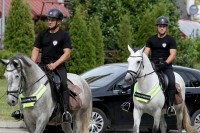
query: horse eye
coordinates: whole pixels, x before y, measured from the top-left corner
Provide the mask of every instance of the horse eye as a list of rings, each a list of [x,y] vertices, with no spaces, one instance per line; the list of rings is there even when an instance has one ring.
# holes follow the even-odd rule
[[[19,78],[19,75],[14,76],[17,78]]]
[[[138,65],[140,62],[141,61],[137,61]]]

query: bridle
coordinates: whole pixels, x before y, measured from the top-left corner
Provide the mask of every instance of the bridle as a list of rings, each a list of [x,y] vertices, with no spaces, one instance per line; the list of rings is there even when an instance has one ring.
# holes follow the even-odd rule
[[[128,56],[132,58],[141,57],[142,59],[142,60],[137,71],[136,72],[131,70],[128,70],[127,73],[128,73],[131,75],[132,79],[134,79],[135,82],[136,80],[136,79],[144,77],[144,78],[149,75],[155,72],[156,71],[153,71],[149,73],[145,74],[141,76],[139,76],[143,67],[144,70],[143,57],[144,56]],[[133,76],[136,75],[135,77]]]
[[[13,59],[10,59],[9,63],[7,65],[11,64],[15,58],[16,61],[17,59],[19,63],[19,67],[14,67],[14,68],[10,70],[6,69],[7,72],[13,72],[14,70],[21,71],[19,73],[21,74],[20,79],[20,84],[18,85],[18,89],[14,91],[9,91],[7,88],[7,95],[10,95],[16,98],[17,100],[18,98],[19,97],[15,94],[21,94],[22,92],[23,83],[25,83],[25,79],[24,75],[22,71],[22,65],[19,59],[15,57],[11,58]]]
[[[18,99],[18,95],[22,93],[23,93],[22,87],[23,88],[26,82],[26,80],[24,74],[22,70],[24,70],[21,68],[23,68],[20,60],[18,59],[20,58],[14,57],[13,58],[12,57],[7,65],[12,64],[10,63],[15,62],[12,60],[17,60],[19,63],[19,67],[14,66],[14,68],[10,70],[6,69],[7,72],[13,72],[15,70],[19,71],[20,75],[21,74],[19,82],[20,82],[18,86],[18,89],[14,91],[8,91],[8,88],[7,91],[7,95],[10,95],[16,98],[17,99]],[[46,74],[45,74],[41,77],[31,85],[26,88],[29,88],[42,79]]]

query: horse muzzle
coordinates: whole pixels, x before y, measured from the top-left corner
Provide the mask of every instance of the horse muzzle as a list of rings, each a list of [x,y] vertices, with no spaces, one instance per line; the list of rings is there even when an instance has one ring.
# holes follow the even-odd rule
[[[7,97],[7,103],[11,106],[16,106],[14,105],[18,104],[18,97],[12,94],[8,94]]]
[[[133,84],[133,82],[134,84],[136,80],[135,79],[130,73],[127,73],[125,77],[125,83],[129,86]]]

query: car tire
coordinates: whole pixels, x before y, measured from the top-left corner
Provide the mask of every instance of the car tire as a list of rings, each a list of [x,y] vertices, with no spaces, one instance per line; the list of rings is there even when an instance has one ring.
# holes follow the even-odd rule
[[[106,129],[108,124],[108,120],[104,112],[101,110],[97,108],[93,108],[92,114],[89,126],[89,133],[104,133]]]
[[[196,111],[194,111],[196,112],[192,115],[191,120],[192,125],[196,128],[197,132],[198,133],[200,133],[200,109]]]

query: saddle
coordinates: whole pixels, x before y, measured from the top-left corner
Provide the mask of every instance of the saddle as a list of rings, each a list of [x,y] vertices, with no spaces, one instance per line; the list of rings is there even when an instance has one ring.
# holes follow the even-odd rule
[[[70,110],[79,110],[77,109],[81,108],[82,104],[82,102],[79,95],[81,93],[81,89],[77,86],[75,85],[68,79],[67,83],[69,91],[70,91],[69,98],[69,106]],[[53,85],[55,87],[51,87],[52,89],[52,91],[56,91],[54,90],[58,91],[54,94],[58,94],[60,95],[60,88],[61,78],[56,74],[54,72],[52,77]],[[54,93],[52,93],[53,96]],[[55,97],[54,95],[53,97]]]
[[[168,95],[166,90],[167,90],[169,82],[169,80],[166,74],[165,74],[161,71],[156,71],[156,67],[154,63],[152,63],[153,68],[156,72],[158,76],[159,80],[160,83],[162,87],[161,87],[163,91],[166,98],[167,100]],[[177,83],[175,83],[176,91],[174,103],[176,105],[180,104],[184,101],[183,100],[181,92],[181,88],[179,84]]]

